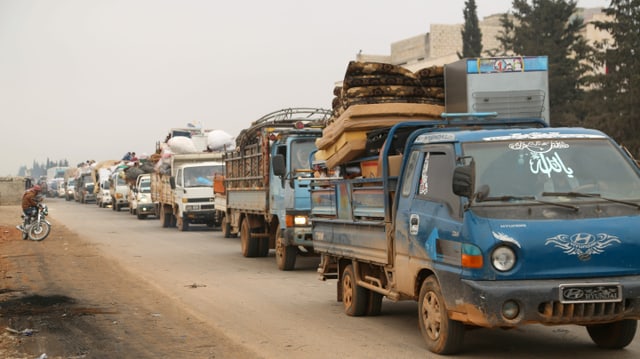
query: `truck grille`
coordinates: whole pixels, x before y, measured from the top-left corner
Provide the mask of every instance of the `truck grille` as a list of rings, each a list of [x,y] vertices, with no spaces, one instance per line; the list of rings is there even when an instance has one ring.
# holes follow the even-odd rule
[[[206,202],[214,202],[214,198],[210,197],[212,198],[191,198],[187,199],[187,203],[191,203]]]
[[[539,304],[538,312],[550,323],[562,323],[591,322],[611,320],[619,318],[627,309],[631,309],[632,305],[629,301],[613,302],[587,303],[578,303],[564,304],[558,301],[553,301]]]
[[[211,210],[215,209],[215,205],[211,204],[212,205],[202,205],[201,208],[203,210]]]

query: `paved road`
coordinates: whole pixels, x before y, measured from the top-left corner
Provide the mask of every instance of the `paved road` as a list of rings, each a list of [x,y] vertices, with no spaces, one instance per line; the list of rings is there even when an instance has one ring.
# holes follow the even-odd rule
[[[193,226],[190,232],[180,232],[174,228],[161,228],[160,221],[153,219],[139,220],[125,209],[121,212],[98,208],[92,204],[81,204],[60,199],[48,199],[51,216],[79,234],[86,240],[96,245],[107,256],[115,258],[135,275],[151,283],[190,311],[197,317],[224,331],[230,338],[269,358],[401,358],[420,357],[439,358],[426,350],[418,328],[416,302],[395,303],[385,300],[380,317],[351,318],[343,314],[342,305],[335,301],[335,280],[323,282],[316,275],[317,258],[299,258],[296,271],[284,272],[277,270],[272,252],[268,258],[245,258],[241,256],[238,239],[224,239],[219,231]],[[465,352],[451,358],[585,358],[640,358],[640,344],[637,338],[626,350],[613,352],[600,350],[593,345],[584,328],[570,326],[548,327],[534,325],[514,330],[494,330],[478,329],[467,332]]]

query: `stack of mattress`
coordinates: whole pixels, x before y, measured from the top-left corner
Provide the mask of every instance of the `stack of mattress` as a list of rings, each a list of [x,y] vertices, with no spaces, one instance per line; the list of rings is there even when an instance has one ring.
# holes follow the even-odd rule
[[[442,67],[425,68],[414,73],[403,67],[384,63],[351,61],[348,66],[342,86],[334,88],[333,115],[323,131],[323,136],[315,141],[317,147],[316,160],[325,161],[328,168],[347,163],[364,155],[367,142],[367,132],[377,129],[390,127],[397,123],[407,121],[422,121],[439,118],[444,109],[444,83]]]

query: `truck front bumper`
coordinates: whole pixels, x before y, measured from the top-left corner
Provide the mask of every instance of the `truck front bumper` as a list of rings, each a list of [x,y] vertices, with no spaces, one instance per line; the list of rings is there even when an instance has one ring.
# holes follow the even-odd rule
[[[143,214],[156,214],[155,205],[152,203],[138,203],[137,208],[138,213]]]
[[[215,219],[215,210],[208,210],[202,211],[184,211],[183,216],[189,219],[189,222],[199,224],[204,224],[213,222]]]
[[[301,246],[308,247],[313,247],[312,232],[311,227],[290,227],[285,229],[284,236],[287,245]]]
[[[446,302],[452,319],[484,327],[514,327],[522,324],[537,323],[547,325],[577,324],[582,325],[611,322],[626,319],[640,319],[640,276],[626,276],[589,279],[496,281],[481,281],[463,280],[457,282],[462,288],[455,289],[455,282],[440,282],[456,299]],[[620,299],[608,301],[602,298],[595,300],[582,300],[578,294],[575,301],[561,300],[561,290],[562,286],[570,288],[572,292],[601,291],[609,286],[620,286]]]

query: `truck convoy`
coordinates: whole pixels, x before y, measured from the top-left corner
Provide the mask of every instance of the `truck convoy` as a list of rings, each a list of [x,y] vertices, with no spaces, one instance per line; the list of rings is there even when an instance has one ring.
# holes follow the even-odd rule
[[[292,270],[295,266],[296,257],[299,252],[313,254],[311,228],[309,220],[310,200],[309,187],[312,175],[310,164],[310,155],[315,149],[315,141],[321,134],[321,128],[332,112],[324,109],[310,108],[291,108],[272,112],[253,122],[249,128],[242,130],[236,140],[235,150],[227,151],[224,158],[225,166],[224,191],[218,191],[215,196],[220,203],[218,208],[222,222],[222,228],[226,237],[239,233],[242,253],[246,257],[265,257],[271,249],[275,248],[277,267],[282,270]]]
[[[376,121],[384,117],[391,122],[383,133],[364,132],[372,142],[382,144],[372,165],[365,149],[346,161],[337,161],[336,167],[376,167],[355,178],[336,177],[312,184],[312,214],[314,249],[322,258],[318,271],[322,278],[338,278],[337,294],[348,316],[379,315],[383,296],[393,301],[417,300],[420,330],[430,352],[449,355],[463,349],[465,327],[512,328],[527,324],[562,325],[583,325],[597,346],[612,349],[624,348],[633,340],[640,315],[640,275],[638,227],[640,223],[640,170],[631,156],[603,132],[579,128],[551,128],[538,106],[538,117],[513,102],[539,94],[545,96],[547,90],[522,79],[530,75],[545,83],[547,58],[464,59],[444,68],[445,79],[456,79],[460,95],[471,109],[482,107],[484,113],[451,113],[424,120],[425,113],[408,112],[403,116],[388,116],[390,105],[376,115],[376,104],[349,107],[331,126]],[[447,108],[461,104],[447,88]],[[474,87],[475,80],[492,89],[487,93]],[[330,150],[322,158],[331,159],[337,154]],[[533,88],[512,88],[514,84]]]
[[[156,170],[151,175],[151,201],[157,205],[156,212],[159,216],[162,227],[172,227],[177,226],[180,231],[188,231],[190,224],[205,224],[210,227],[220,225],[220,218],[217,217],[214,202],[214,194],[212,190],[214,175],[224,173],[223,152],[195,152],[203,148],[196,148],[191,138],[181,134],[171,133],[163,149],[158,143],[157,153],[162,157],[156,165]]]

